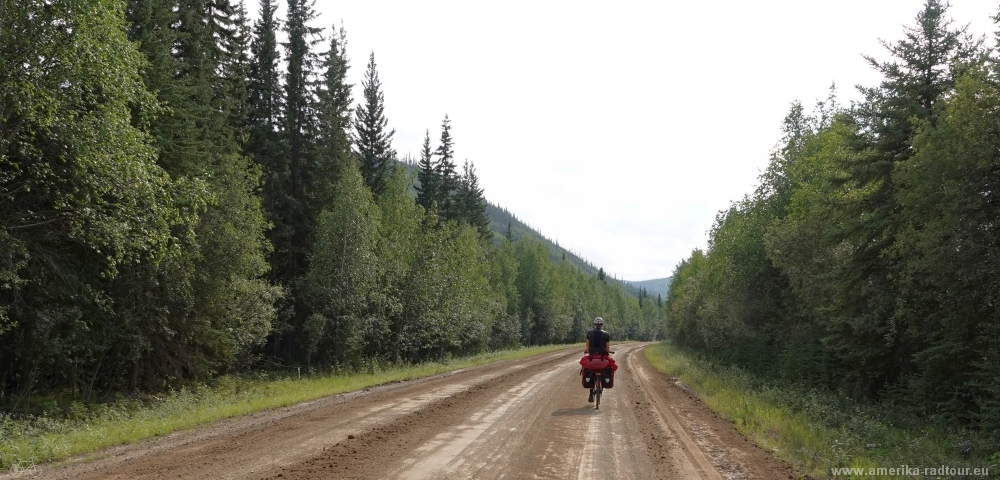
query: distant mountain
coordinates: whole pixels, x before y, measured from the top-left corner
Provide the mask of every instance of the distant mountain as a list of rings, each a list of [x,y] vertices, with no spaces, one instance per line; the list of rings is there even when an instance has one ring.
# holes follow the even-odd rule
[[[527,225],[506,209],[487,202],[487,213],[490,219],[490,227],[495,235],[495,241],[500,242],[506,234],[508,222],[509,222],[514,240],[518,240],[522,238],[533,238],[547,246],[550,258],[554,261],[560,261],[564,258],[585,273],[597,275],[599,267],[582,258],[573,252],[564,248],[554,241],[546,237],[532,227]],[[608,276],[607,281],[622,285],[626,293],[638,297],[639,289],[634,282],[628,282]],[[650,289],[651,296],[655,296]]]
[[[640,281],[627,281],[625,282],[636,288],[645,288],[651,297],[654,297],[658,294],[662,296],[665,300],[672,280],[672,276],[664,278]]]
[[[498,245],[506,235],[508,223],[511,227],[511,232],[515,241],[524,238],[532,238],[542,243],[548,247],[550,258],[554,261],[560,261],[564,258],[585,273],[597,275],[599,267],[582,258],[573,252],[562,247],[555,241],[548,239],[537,230],[521,221],[511,212],[490,202],[487,202],[487,214],[490,220],[490,227],[494,234],[494,240]],[[626,293],[638,297],[639,289],[638,282],[628,282],[608,276],[607,281],[622,285]],[[416,162],[408,156],[400,162],[415,176],[417,171]],[[653,290],[647,287],[651,297],[655,297]]]
[[[596,275],[599,268],[570,251],[558,245],[558,243],[549,239],[533,228],[527,225],[506,209],[487,202],[487,214],[490,219],[490,228],[495,234],[494,238],[498,242],[506,236],[507,224],[511,224],[511,231],[514,241],[523,238],[533,238],[540,241],[548,246],[550,250],[550,257],[554,260],[561,260],[564,254],[568,261],[579,267],[582,271]]]

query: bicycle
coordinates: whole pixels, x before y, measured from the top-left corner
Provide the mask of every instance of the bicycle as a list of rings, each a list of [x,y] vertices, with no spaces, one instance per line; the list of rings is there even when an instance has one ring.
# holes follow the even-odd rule
[[[594,386],[591,390],[591,394],[594,395],[595,403],[595,410],[600,408],[601,397],[603,389],[602,375],[601,371],[594,371],[595,378],[595,382]]]
[[[594,378],[594,385],[591,389],[590,393],[594,395],[595,405],[595,410],[600,408],[601,396],[604,388],[603,383],[602,377],[603,375],[602,370],[593,370]],[[608,354],[614,354],[614,351],[609,351]]]

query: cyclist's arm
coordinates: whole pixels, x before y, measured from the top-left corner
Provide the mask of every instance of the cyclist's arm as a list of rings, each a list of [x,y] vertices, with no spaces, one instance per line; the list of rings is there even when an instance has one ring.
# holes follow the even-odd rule
[[[589,353],[590,351],[590,341],[589,334],[586,340],[585,351],[584,353]]]

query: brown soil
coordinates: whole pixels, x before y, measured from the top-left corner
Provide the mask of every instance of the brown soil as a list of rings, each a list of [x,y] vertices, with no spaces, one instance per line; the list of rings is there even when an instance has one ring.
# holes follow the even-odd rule
[[[130,446],[117,447],[93,456],[33,470],[31,478],[74,479],[190,478],[201,479],[442,478],[797,478],[796,471],[746,440],[728,422],[718,417],[674,380],[653,370],[641,353],[644,344],[618,345],[616,387],[605,391],[599,411],[587,402],[587,391],[580,386],[578,351],[568,350],[325,398],[290,408],[265,412]]]

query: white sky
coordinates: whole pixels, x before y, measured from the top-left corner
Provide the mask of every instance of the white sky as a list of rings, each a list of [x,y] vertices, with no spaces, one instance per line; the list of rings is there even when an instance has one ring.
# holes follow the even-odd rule
[[[879,79],[862,58],[862,53],[887,58],[877,40],[897,41],[923,5],[922,0],[622,2],[560,1],[450,2],[317,0],[318,26],[345,25],[356,101],[369,52],[374,52],[383,86],[389,126],[396,129],[394,145],[401,156],[417,155],[425,130],[429,128],[434,149],[445,113],[451,118],[457,161],[474,161],[487,198],[620,279],[638,280],[665,277],[696,247],[704,247],[716,213],[752,190],[779,137],[779,126],[792,100],[800,99],[808,108],[836,82],[841,102],[859,98],[854,84],[875,85]],[[948,11],[957,24],[971,23],[970,32],[992,36],[997,0],[959,0]]]

